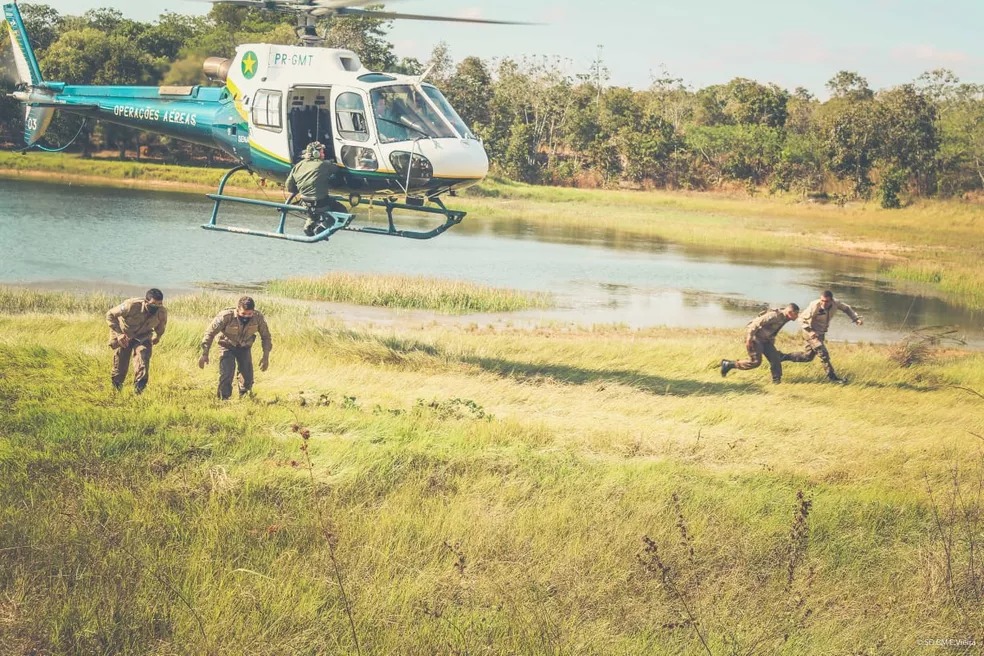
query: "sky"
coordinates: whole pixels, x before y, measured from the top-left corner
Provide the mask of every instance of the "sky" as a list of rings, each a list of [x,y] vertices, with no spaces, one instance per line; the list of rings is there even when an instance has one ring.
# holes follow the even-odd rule
[[[910,82],[929,69],[948,68],[964,82],[984,83],[984,39],[979,38],[984,19],[984,0],[826,0],[820,3],[803,0],[520,0],[391,0],[386,7],[392,11],[535,22],[539,25],[513,26],[426,23],[414,21],[393,22],[389,36],[397,56],[427,60],[436,43],[446,42],[455,61],[474,55],[483,59],[541,57],[558,58],[571,75],[587,74],[598,57],[610,73],[607,84],[642,89],[649,87],[654,77],[680,78],[694,90],[742,77],[791,89],[801,86],[823,99],[827,94],[824,84],[840,70],[860,72],[875,90]],[[48,0],[48,4],[64,14],[78,14],[95,7],[115,7],[133,19],[150,21],[166,10],[187,14],[207,14],[210,4],[188,0]]]

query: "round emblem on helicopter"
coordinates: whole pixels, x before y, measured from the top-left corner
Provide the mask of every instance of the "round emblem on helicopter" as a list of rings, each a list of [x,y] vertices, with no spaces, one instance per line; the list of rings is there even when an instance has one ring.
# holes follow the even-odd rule
[[[241,64],[241,70],[245,79],[252,79],[256,74],[258,67],[258,59],[253,51],[248,51],[243,57]]]

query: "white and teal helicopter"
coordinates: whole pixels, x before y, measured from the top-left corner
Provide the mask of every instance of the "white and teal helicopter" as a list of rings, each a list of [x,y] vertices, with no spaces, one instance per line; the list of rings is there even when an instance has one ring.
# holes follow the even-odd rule
[[[423,81],[424,77],[368,71],[351,50],[324,48],[314,28],[317,19],[331,14],[501,24],[508,22],[429,16],[359,9],[373,0],[212,0],[297,14],[300,45],[240,44],[233,59],[209,58],[204,63],[205,75],[223,86],[172,86],[148,87],[72,85],[44,80],[16,3],[3,4],[3,16],[9,28],[18,81],[13,97],[25,104],[25,143],[31,148],[45,133],[57,110],[162,134],[223,150],[239,162],[220,181],[217,193],[207,195],[215,202],[210,221],[203,228],[310,243],[325,240],[340,230],[423,239],[435,237],[462,220],[466,213],[446,208],[441,198],[483,180],[490,164],[483,146],[436,87]],[[338,201],[385,209],[388,225],[358,225],[351,211],[320,211],[326,229],[312,236],[287,230],[287,216],[308,216],[314,204],[288,200],[282,203],[226,195],[223,190],[232,174],[244,170],[262,178],[283,182],[309,142],[320,141],[339,168],[331,209],[346,210]],[[279,212],[279,226],[269,232],[218,223],[219,208],[224,201],[272,208]],[[445,222],[430,229],[399,229],[394,223],[393,210],[440,215]]]

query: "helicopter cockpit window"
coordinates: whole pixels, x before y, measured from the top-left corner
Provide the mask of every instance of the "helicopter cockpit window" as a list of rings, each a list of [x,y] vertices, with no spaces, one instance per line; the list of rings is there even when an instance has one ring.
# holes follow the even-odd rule
[[[262,128],[279,131],[283,128],[282,111],[282,94],[280,91],[258,90],[253,98],[252,115],[253,124]]]
[[[424,91],[427,95],[450,122],[458,132],[462,138],[469,139],[477,139],[440,91],[436,87],[424,84],[423,87]]]
[[[374,89],[370,92],[377,129],[381,143],[389,143],[399,141],[410,141],[421,138],[453,138],[457,136],[445,120],[419,91],[417,87],[406,85],[398,85]]]
[[[356,141],[367,141],[369,137],[365,115],[365,108],[362,96],[353,92],[346,92],[339,95],[336,100],[335,111],[338,127],[337,133],[341,139]]]

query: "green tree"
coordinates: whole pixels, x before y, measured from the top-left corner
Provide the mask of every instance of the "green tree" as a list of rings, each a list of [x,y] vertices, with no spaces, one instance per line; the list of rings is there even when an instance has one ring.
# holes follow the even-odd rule
[[[844,98],[858,101],[869,100],[874,97],[874,93],[869,87],[867,79],[855,72],[847,71],[842,70],[827,82],[827,87],[834,98]]]
[[[481,132],[489,126],[491,119],[490,105],[493,97],[493,84],[491,76],[483,61],[476,57],[467,57],[458,64],[453,73],[445,82],[443,90],[449,101],[468,126],[477,131]]]
[[[179,58],[180,53],[187,43],[206,31],[207,27],[206,20],[201,17],[186,16],[170,12],[166,12],[159,17],[158,21],[145,29],[138,38],[138,46],[152,56],[171,62]]]
[[[918,192],[924,195],[933,193],[935,186],[935,168],[939,146],[937,130],[937,106],[931,98],[910,83],[879,93],[877,97],[880,123],[879,163],[885,169],[883,179],[892,185],[901,187],[900,191],[904,191],[907,186],[904,181],[909,178],[915,181]]]
[[[834,96],[821,107],[818,113],[820,136],[830,172],[838,178],[851,181],[854,195],[867,199],[872,186],[871,173],[881,150],[879,118],[873,95],[865,80],[857,74],[841,71],[827,85]]]
[[[939,161],[941,190],[948,194],[958,194],[968,191],[984,189],[984,85],[972,84],[959,84],[946,99],[941,110]]]
[[[52,79],[75,84],[87,84],[106,85],[119,84],[130,85],[155,83],[159,77],[158,62],[148,54],[140,50],[136,43],[122,36],[112,36],[94,28],[84,28],[63,33],[49,49],[43,61],[43,67]]]
[[[326,37],[326,43],[329,47],[349,49],[357,54],[365,67],[377,71],[391,71],[396,67],[397,59],[393,52],[393,45],[385,38],[392,22],[386,20],[363,15],[353,16],[333,16],[326,21],[328,26]],[[369,9],[381,7],[379,5],[368,5]]]
[[[730,179],[756,185],[761,184],[766,180],[779,160],[783,143],[783,135],[781,129],[757,125],[727,125],[723,126],[697,126],[689,130],[686,135],[686,143],[691,150],[700,154],[708,164],[724,179]]]
[[[517,115],[509,132],[509,139],[505,149],[502,164],[503,171],[511,178],[520,181],[534,183],[538,181],[538,170],[536,153],[537,147],[536,140],[532,126]]]
[[[723,113],[730,118],[730,122],[740,125],[759,125],[775,128],[782,128],[786,122],[789,93],[775,84],[765,85],[743,78],[735,78],[722,88],[724,102]]]
[[[40,57],[58,37],[64,21],[58,11],[47,5],[43,4],[24,3],[19,5],[19,9],[25,24],[25,28],[36,54]]]
[[[785,136],[780,156],[773,172],[772,189],[778,191],[794,191],[805,193],[822,190],[824,179],[824,152],[817,124],[817,117],[820,104],[808,91],[801,87],[794,90],[787,103],[787,117],[785,125]]]
[[[426,61],[426,66],[429,71],[427,79],[437,86],[443,88],[447,86],[454,72],[454,62],[450,54],[450,49],[446,41],[439,41],[432,50],[430,58]]]

